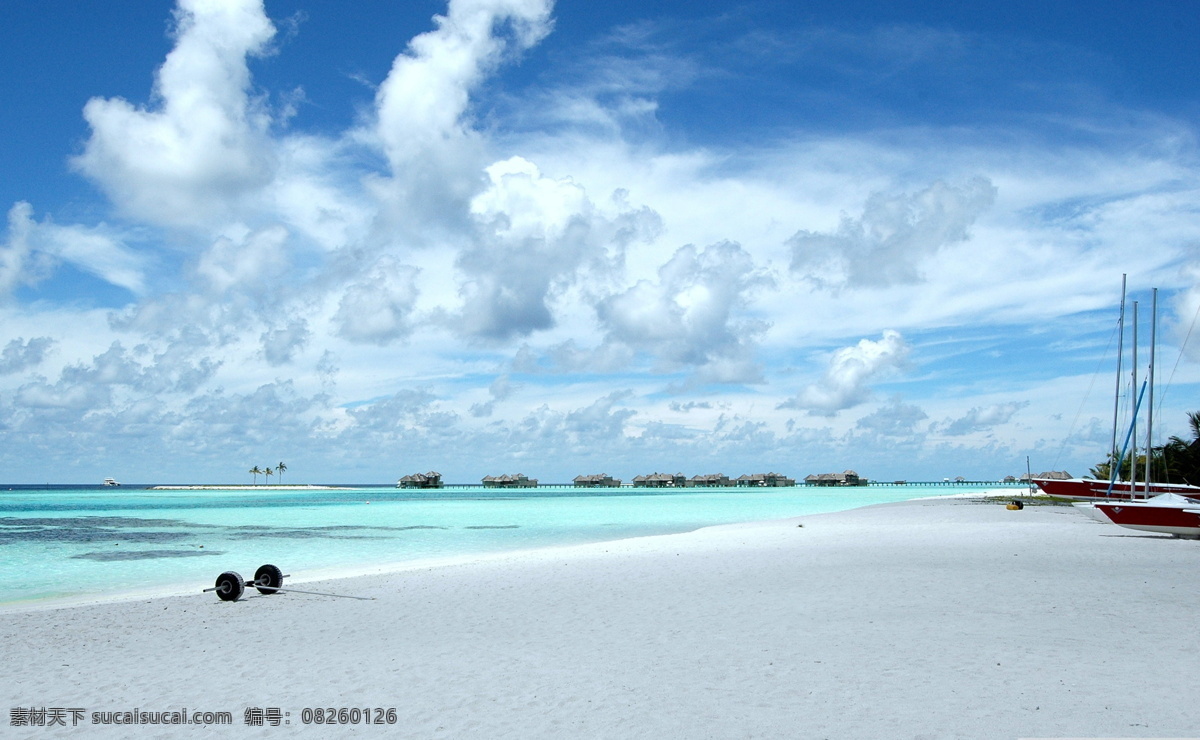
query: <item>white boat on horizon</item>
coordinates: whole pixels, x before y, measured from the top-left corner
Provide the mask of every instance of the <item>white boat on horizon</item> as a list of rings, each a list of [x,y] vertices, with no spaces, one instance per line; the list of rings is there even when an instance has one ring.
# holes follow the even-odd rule
[[[112,477],[106,477],[103,481],[103,486],[114,487],[119,487],[121,484]]]

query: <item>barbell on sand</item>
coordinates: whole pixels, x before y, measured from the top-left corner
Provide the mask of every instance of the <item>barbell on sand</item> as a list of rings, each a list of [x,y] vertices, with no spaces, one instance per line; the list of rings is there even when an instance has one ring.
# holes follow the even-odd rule
[[[287,577],[277,565],[265,564],[256,569],[254,580],[248,584],[257,589],[263,596],[278,593],[295,593],[367,600],[374,600],[374,597],[364,597],[282,588],[283,579]],[[244,593],[247,584],[239,573],[232,571],[225,571],[217,577],[214,587],[202,590],[206,592],[215,592],[221,601],[237,601]]]

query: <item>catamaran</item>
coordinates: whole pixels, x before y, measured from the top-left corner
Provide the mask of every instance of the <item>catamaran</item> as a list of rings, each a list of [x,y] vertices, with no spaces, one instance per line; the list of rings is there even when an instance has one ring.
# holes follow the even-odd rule
[[[1173,493],[1165,493],[1143,501],[1107,502],[1096,502],[1089,505],[1100,512],[1111,522],[1130,529],[1169,534],[1179,538],[1200,539],[1200,499],[1183,496]]]
[[[1136,530],[1167,534],[1183,538],[1200,539],[1200,486],[1151,482],[1153,415],[1154,359],[1157,294],[1156,289],[1153,294],[1152,313],[1151,356],[1148,376],[1134,404],[1131,425],[1123,447],[1118,453],[1116,445],[1116,410],[1114,410],[1114,428],[1110,480],[1071,479],[1061,480],[1035,479],[1036,484],[1049,494],[1078,500],[1077,507],[1085,508],[1098,519]],[[1135,441],[1129,481],[1119,481],[1121,464],[1129,447],[1130,439],[1135,440],[1138,409],[1147,386],[1151,392],[1147,422],[1144,482],[1137,483],[1136,445]],[[1137,306],[1134,302],[1133,387],[1137,389]],[[1121,318],[1123,332],[1124,308],[1124,285]],[[1118,359],[1118,378],[1120,374],[1120,359]]]
[[[1110,480],[1080,478],[1050,479],[1033,477],[1032,481],[1048,495],[1080,501],[1144,501],[1164,494],[1188,498],[1200,498],[1200,486],[1150,482],[1150,451],[1153,426],[1154,377],[1157,289],[1153,293],[1149,372],[1134,403],[1131,423],[1122,449],[1116,448],[1120,389],[1123,381],[1121,364],[1123,352],[1126,283],[1123,275],[1118,348],[1116,400],[1114,404],[1114,413]],[[1143,482],[1137,482],[1137,420],[1140,404],[1149,388],[1146,442],[1147,452]],[[1133,305],[1132,386],[1137,389],[1137,301]],[[1119,480],[1121,463],[1125,459],[1131,440],[1134,444],[1133,463],[1129,481]]]
[[[1200,487],[1184,484],[1152,483],[1121,481],[1107,481],[1083,478],[1051,479],[1036,478],[1032,481],[1048,495],[1079,501],[1147,500],[1158,495],[1170,494],[1188,497],[1200,497]]]

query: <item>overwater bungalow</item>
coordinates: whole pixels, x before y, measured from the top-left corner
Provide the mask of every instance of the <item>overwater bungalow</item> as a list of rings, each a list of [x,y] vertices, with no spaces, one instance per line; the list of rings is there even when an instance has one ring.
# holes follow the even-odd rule
[[[443,485],[440,473],[433,471],[425,473],[417,473],[405,476],[399,479],[396,485],[397,488],[416,489],[433,489],[442,488]]]
[[[867,481],[863,479],[853,470],[847,470],[840,473],[811,474],[804,479],[805,485],[812,486],[862,486],[867,485]]]
[[[715,474],[697,475],[688,480],[687,487],[729,487],[734,485],[734,482],[726,475],[719,473],[713,473]]]
[[[485,476],[482,480],[483,486],[489,488],[536,488],[538,484],[538,480],[529,478],[523,474],[507,474],[499,476]]]
[[[681,488],[687,486],[687,478],[681,473],[673,474],[663,474],[655,472],[649,475],[641,475],[634,478],[633,483],[635,487],[658,488],[667,488],[676,487]]]
[[[734,482],[737,487],[788,487],[795,486],[796,480],[781,474],[770,472],[757,474],[739,476]]]
[[[574,487],[587,488],[614,487],[620,487],[622,483],[621,479],[616,479],[606,474],[593,474],[591,475],[580,475],[573,479]]]

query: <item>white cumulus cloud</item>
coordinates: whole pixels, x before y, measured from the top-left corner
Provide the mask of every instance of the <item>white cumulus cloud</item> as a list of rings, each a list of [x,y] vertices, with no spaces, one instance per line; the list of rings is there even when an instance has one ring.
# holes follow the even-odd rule
[[[949,436],[962,436],[978,431],[984,431],[1009,422],[1016,413],[1028,406],[1028,402],[1008,402],[984,407],[973,407],[964,416],[948,421],[940,426],[940,431]]]
[[[658,271],[657,281],[641,280],[629,289],[606,298],[598,306],[599,316],[611,340],[625,344],[671,365],[738,367],[738,373],[725,373],[720,380],[739,381],[753,380],[753,368],[740,362],[753,348],[752,338],[766,329],[766,325],[744,311],[753,300],[754,292],[770,288],[772,284],[767,274],[755,265],[752,257],[739,244],[724,242],[699,250],[690,245],[680,248]]]
[[[7,296],[19,285],[31,280],[29,261],[32,255],[32,249],[29,239],[29,234],[33,227],[32,218],[32,206],[24,201],[13,205],[8,214],[8,226],[6,242],[0,247],[0,297]]]
[[[259,292],[271,284],[286,268],[286,257],[285,244],[288,238],[288,231],[279,225],[252,232],[242,229],[230,235],[219,237],[197,262],[196,271],[214,293],[222,294],[234,288],[251,288]]]
[[[921,262],[934,255],[944,246],[968,239],[970,225],[995,201],[996,189],[989,180],[977,176],[958,188],[939,181],[917,193],[892,196],[876,193],[868,199],[859,218],[844,217],[835,233],[822,233],[803,230],[791,237],[792,270],[803,273],[819,285],[831,287],[886,286],[921,282]]]
[[[419,292],[417,284],[419,271],[415,268],[399,264],[389,257],[382,257],[360,279],[347,288],[340,302],[334,321],[340,336],[352,342],[384,345],[408,335],[412,329],[411,317]]]
[[[376,93],[376,120],[374,130],[364,135],[375,138],[388,160],[393,180],[383,185],[384,198],[389,190],[402,202],[396,204],[406,216],[427,218],[440,215],[453,204],[461,205],[478,190],[482,143],[467,119],[471,93],[507,55],[519,53],[535,44],[550,31],[551,0],[451,0],[446,14],[433,17],[437,28],[413,38],[406,51],[395,58],[390,72]]]
[[[928,415],[918,406],[904,403],[899,399],[892,399],[891,402],[872,413],[859,419],[855,426],[859,430],[884,436],[898,438],[911,438],[917,432],[919,424],[927,419]]]
[[[270,330],[263,333],[260,338],[262,344],[264,357],[270,366],[284,365],[292,360],[295,354],[306,346],[312,335],[305,320],[301,319],[296,319],[289,322],[285,327]]]
[[[806,388],[795,398],[781,405],[782,408],[795,408],[807,410],[812,415],[833,416],[839,411],[858,405],[869,398],[872,391],[870,383],[902,367],[911,350],[899,332],[886,329],[879,340],[862,339],[855,345],[837,350],[832,356],[822,378]]]
[[[35,337],[26,341],[21,336],[10,341],[0,353],[0,375],[12,374],[39,365],[56,343],[53,339],[46,337]]]
[[[5,294],[21,283],[35,283],[49,275],[57,264],[66,262],[109,283],[140,294],[145,288],[145,260],[105,226],[58,225],[48,219],[41,222],[33,221],[33,207],[28,202],[18,202],[10,210],[8,216],[8,239],[0,249],[0,296]]]
[[[270,116],[251,95],[247,56],[264,53],[275,32],[259,0],[180,0],[176,14],[176,45],[168,55],[155,80],[154,105],[140,108],[123,99],[92,98],[84,107],[84,116],[93,131],[76,163],[78,169],[96,182],[123,211],[151,222],[167,224],[204,224],[207,218],[236,204],[240,195],[269,181],[274,166],[269,147],[264,146]]]
[[[460,254],[457,264],[465,276],[462,328],[469,335],[503,339],[553,327],[555,322],[550,303],[555,294],[576,281],[583,271],[605,284],[620,267],[626,246],[633,240],[645,240],[657,232],[658,220],[651,211],[632,208],[618,193],[606,210],[593,203],[583,188],[568,178],[556,179],[544,176],[534,164],[517,156],[487,167],[488,188],[471,201],[470,210],[478,234],[476,245]]]

